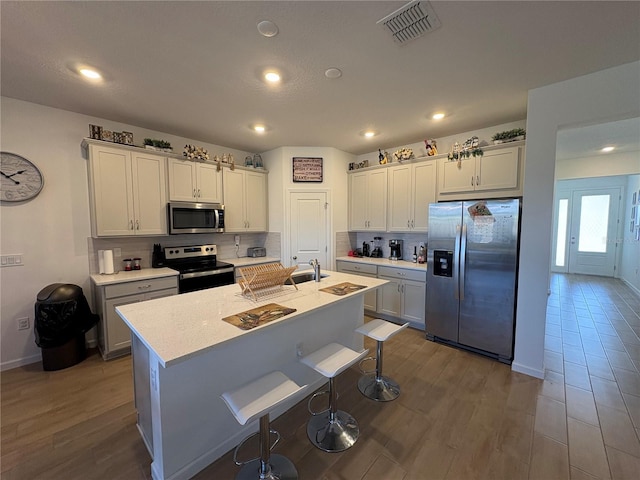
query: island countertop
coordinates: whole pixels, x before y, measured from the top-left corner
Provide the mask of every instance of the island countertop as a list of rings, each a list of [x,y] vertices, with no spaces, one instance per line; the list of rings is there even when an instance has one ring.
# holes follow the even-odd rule
[[[256,302],[241,295],[240,287],[236,284],[225,286],[116,307],[116,311],[145,346],[156,354],[164,368],[246,335],[271,328],[355,295],[360,295],[388,282],[385,280],[331,271],[322,271],[323,277],[320,282],[309,281],[297,285],[298,290],[293,286],[286,285],[281,292]],[[243,330],[221,319],[270,303],[274,303],[297,311],[250,330]],[[343,296],[336,295],[318,290],[348,281],[366,288]]]

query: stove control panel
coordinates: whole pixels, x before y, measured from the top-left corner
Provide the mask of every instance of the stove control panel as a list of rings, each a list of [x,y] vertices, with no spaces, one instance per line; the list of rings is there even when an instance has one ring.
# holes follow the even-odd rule
[[[195,246],[182,246],[164,247],[165,257],[168,260],[172,259],[191,258],[198,258],[214,256],[217,254],[217,245],[197,245]]]

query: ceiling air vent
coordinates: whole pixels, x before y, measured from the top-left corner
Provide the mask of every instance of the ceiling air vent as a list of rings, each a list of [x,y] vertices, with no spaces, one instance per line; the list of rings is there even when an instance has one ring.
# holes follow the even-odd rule
[[[414,0],[377,22],[390,32],[396,42],[400,44],[404,44],[425,34],[440,27],[441,25],[431,5],[428,1]]]

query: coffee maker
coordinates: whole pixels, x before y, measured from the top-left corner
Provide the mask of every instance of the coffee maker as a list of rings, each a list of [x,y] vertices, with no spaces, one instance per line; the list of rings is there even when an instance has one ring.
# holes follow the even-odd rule
[[[392,260],[401,260],[402,258],[403,244],[403,240],[395,239],[391,239],[389,242],[389,246],[391,251],[389,259]]]

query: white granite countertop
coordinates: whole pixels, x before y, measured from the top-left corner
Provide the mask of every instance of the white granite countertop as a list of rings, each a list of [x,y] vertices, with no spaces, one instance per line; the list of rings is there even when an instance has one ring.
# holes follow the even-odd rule
[[[179,272],[170,268],[165,267],[161,268],[147,268],[139,270],[124,271],[120,271],[114,274],[95,274],[89,275],[95,286],[101,286],[143,280],[173,276],[179,275]]]
[[[415,263],[404,260],[390,260],[386,258],[356,257],[346,256],[336,257],[336,261],[346,261],[356,263],[370,264],[371,265],[392,267],[415,270],[424,271],[426,272],[427,268],[427,263],[421,264]]]
[[[243,267],[247,266],[263,264],[268,263],[280,262],[280,258],[270,257],[241,257],[239,258],[235,257],[228,258],[221,258],[218,260],[232,264],[236,267]]]
[[[162,365],[166,367],[243,336],[247,335],[288,322],[295,321],[296,317],[309,314],[328,305],[369,291],[387,283],[385,280],[323,270],[322,275],[328,275],[319,282],[311,281],[299,284],[296,291],[294,286],[284,285],[283,291],[257,302],[243,297],[237,284],[225,286],[115,307],[118,314],[147,347],[157,355]],[[250,330],[243,330],[221,319],[252,309],[269,303],[274,303],[297,310],[295,312]],[[332,286],[346,281],[360,285],[366,285],[365,289],[342,296],[319,291],[319,289]]]

